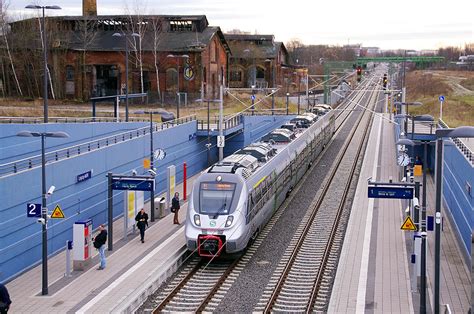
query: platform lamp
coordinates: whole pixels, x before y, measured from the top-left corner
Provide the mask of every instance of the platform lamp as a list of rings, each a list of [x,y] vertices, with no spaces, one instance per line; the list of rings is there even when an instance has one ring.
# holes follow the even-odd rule
[[[436,184],[435,221],[435,261],[434,296],[434,310],[435,314],[440,314],[440,263],[441,241],[441,210],[442,188],[443,152],[443,138],[447,137],[464,138],[474,138],[474,126],[461,126],[453,129],[436,129],[436,167],[435,180]]]
[[[42,22],[41,29],[42,27],[43,51],[44,72],[43,79],[43,93],[44,115],[44,123],[48,123],[48,82],[47,51],[47,35],[45,29],[45,9],[60,10],[61,7],[54,5],[43,6],[39,5],[34,5],[32,4],[25,7],[27,9],[42,9]]]
[[[42,161],[41,165],[42,169],[42,210],[41,214],[42,222],[41,220],[42,226],[42,295],[48,295],[48,269],[47,262],[48,264],[47,234],[47,226],[48,214],[46,204],[46,199],[48,194],[52,194],[54,188],[47,193],[46,188],[46,174],[45,167],[46,169],[45,146],[45,137],[58,138],[67,138],[70,136],[64,132],[39,132],[25,131],[21,131],[15,135],[21,137],[41,137],[41,153]]]
[[[189,55],[186,54],[182,55],[176,55],[170,54],[166,56],[168,57],[166,58],[177,58],[177,101],[177,117],[175,118],[179,119],[180,115],[179,116],[180,100],[181,100],[180,93],[180,86],[179,82],[180,82],[179,78],[180,70],[180,61],[178,61],[182,58],[187,59],[189,59]]]
[[[430,141],[426,141],[416,142],[409,139],[401,139],[395,144],[400,145],[405,145],[414,147],[416,143],[423,143],[424,148],[423,165],[422,193],[421,220],[421,271],[420,294],[420,313],[426,313],[426,247],[426,235],[427,237],[426,228],[426,191],[427,187],[426,178],[427,167],[428,165],[427,160],[428,158],[427,147]],[[434,121],[434,117],[428,115],[418,116],[419,117],[423,117],[421,121]]]
[[[125,41],[125,54],[126,52],[125,59],[125,64],[126,70],[125,68],[126,75],[125,90],[126,88],[125,95],[125,101],[126,105],[125,112],[125,121],[128,122],[129,120],[129,90],[128,86],[129,74],[129,50],[128,41],[127,39],[128,35],[124,33],[115,33],[111,36],[116,37],[124,37]],[[131,33],[130,36],[135,37],[140,37],[140,35],[136,33]]]

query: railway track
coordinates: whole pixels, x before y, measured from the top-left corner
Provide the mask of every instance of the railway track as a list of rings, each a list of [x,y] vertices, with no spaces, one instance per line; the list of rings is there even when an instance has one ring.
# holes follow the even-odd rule
[[[345,226],[338,225],[342,217],[348,217],[348,210],[344,211],[348,195],[367,136],[371,120],[371,114],[363,112],[360,116],[349,138],[341,151],[324,187],[303,220],[267,286],[262,297],[254,310],[266,312],[297,312],[324,311],[327,306],[331,291],[332,279],[335,274],[338,258],[344,234]],[[368,103],[375,104],[377,97],[373,92]]]
[[[270,220],[255,241],[240,258],[234,261],[214,261],[210,263],[195,257],[190,259],[170,283],[152,302],[155,306],[153,313],[170,312],[191,312],[214,311],[217,307],[227,291],[232,285],[251,258],[265,239],[284,211],[278,210]],[[365,93],[361,92],[355,94],[351,101],[345,107],[353,105],[355,107],[354,103],[359,102],[363,99]],[[345,113],[347,113],[337,127],[338,130],[350,115],[350,111],[341,111],[338,117]]]

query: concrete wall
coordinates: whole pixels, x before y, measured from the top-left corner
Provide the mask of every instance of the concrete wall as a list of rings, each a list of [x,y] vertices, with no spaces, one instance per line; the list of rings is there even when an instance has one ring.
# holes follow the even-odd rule
[[[470,256],[471,246],[471,235],[474,228],[474,168],[472,165],[455,145],[449,145],[450,141],[445,141],[444,150],[443,185],[443,196],[454,222],[461,242],[461,247],[464,251],[466,257]]]

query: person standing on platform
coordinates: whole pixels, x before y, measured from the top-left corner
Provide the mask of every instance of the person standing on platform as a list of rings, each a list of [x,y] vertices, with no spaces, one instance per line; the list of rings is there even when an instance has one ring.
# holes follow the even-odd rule
[[[148,216],[144,209],[142,208],[136,216],[135,219],[137,222],[137,228],[140,230],[141,242],[144,243],[144,240],[145,230],[148,226]]]
[[[174,214],[174,224],[180,224],[179,221],[179,211],[180,207],[179,194],[180,193],[176,192],[172,200],[172,203],[171,210]]]
[[[102,223],[99,227],[99,233],[94,239],[94,247],[98,249],[99,251],[100,261],[100,265],[98,269],[97,267],[97,270],[101,270],[105,269],[106,265],[105,246],[105,244],[107,240],[107,230],[106,232],[105,227]]]
[[[6,286],[1,283],[0,284],[0,313],[3,314],[7,313],[10,307],[10,305],[12,302],[11,300],[7,289]]]

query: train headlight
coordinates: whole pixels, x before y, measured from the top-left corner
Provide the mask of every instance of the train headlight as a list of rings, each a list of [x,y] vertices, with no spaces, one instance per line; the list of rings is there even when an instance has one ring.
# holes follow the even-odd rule
[[[225,227],[230,227],[232,224],[234,217],[232,216],[228,216],[225,224]]]
[[[201,226],[200,216],[199,214],[195,214],[194,217],[194,222],[197,226]]]

